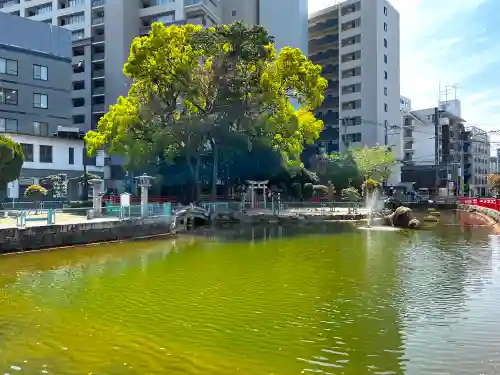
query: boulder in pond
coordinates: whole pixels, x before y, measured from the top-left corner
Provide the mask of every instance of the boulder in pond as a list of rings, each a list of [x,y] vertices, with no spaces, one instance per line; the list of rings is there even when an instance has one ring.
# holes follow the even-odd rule
[[[400,228],[405,228],[418,229],[420,226],[420,222],[415,218],[411,209],[407,207],[401,206],[396,208],[394,212],[384,218],[386,224],[389,225]]]

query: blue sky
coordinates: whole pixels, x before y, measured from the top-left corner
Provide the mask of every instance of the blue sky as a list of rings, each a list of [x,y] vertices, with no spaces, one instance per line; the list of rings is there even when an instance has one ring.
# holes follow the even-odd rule
[[[498,16],[500,12],[500,0],[389,0],[400,12],[401,42],[401,94],[410,98],[415,109],[435,106],[440,86],[457,84],[457,96],[462,102],[462,115],[470,125],[477,125],[486,130],[500,129],[500,42],[500,24]],[[309,0],[309,13],[325,7],[335,0]],[[500,136],[492,136],[492,141],[500,142]],[[500,143],[494,143],[491,148],[500,147]]]

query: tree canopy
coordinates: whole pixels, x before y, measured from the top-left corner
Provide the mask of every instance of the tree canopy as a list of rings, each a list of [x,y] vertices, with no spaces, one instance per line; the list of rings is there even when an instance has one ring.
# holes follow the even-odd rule
[[[297,49],[285,47],[277,56],[272,38],[262,26],[247,27],[240,22],[204,29],[200,26],[190,25],[165,27],[162,23],[154,23],[148,36],[136,38],[131,46],[130,55],[123,71],[133,82],[127,97],[120,97],[99,122],[96,132],[88,132],[86,139],[91,155],[107,146],[108,152],[125,155],[130,165],[156,164],[160,158],[167,162],[182,162],[188,166],[191,179],[199,184],[203,158],[212,158],[212,183],[214,187],[218,177],[218,167],[225,155],[251,150],[255,144],[266,145],[279,153],[287,164],[298,166],[304,145],[315,141],[323,129],[323,123],[315,118],[314,113],[323,100],[327,81],[320,76],[321,67],[312,63]]]
[[[8,183],[14,181],[19,178],[24,161],[24,155],[22,148],[20,144],[4,136],[0,135],[0,190]]]
[[[386,146],[380,146],[370,147],[364,146],[366,147],[354,148],[350,150],[354,161],[363,179],[366,180],[370,178],[379,182],[386,180],[390,177],[391,169],[396,163],[396,157]]]

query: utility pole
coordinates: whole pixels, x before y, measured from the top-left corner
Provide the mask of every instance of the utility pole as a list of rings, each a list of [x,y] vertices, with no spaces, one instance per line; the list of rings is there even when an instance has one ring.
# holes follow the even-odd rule
[[[435,196],[437,197],[440,184],[440,166],[439,143],[439,108],[435,107],[434,115],[435,135],[435,190]]]

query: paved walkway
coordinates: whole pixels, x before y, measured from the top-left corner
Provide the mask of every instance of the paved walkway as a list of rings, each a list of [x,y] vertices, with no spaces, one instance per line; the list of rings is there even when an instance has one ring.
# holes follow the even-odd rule
[[[114,217],[98,218],[88,220],[86,216],[63,213],[56,213],[56,221],[55,225],[77,224],[93,222],[101,222],[116,221],[120,219]],[[0,219],[0,229],[15,228],[17,221],[15,218],[10,217]],[[47,225],[45,221],[37,221],[35,222],[27,222],[25,227],[34,227],[43,226]],[[30,215],[29,218],[41,218],[47,215],[46,214],[40,215]]]

